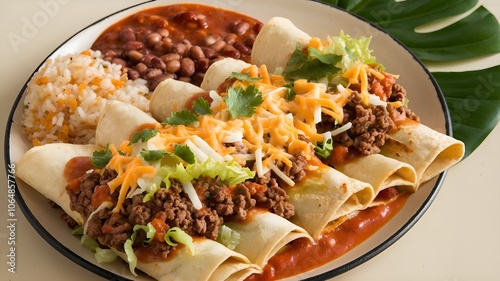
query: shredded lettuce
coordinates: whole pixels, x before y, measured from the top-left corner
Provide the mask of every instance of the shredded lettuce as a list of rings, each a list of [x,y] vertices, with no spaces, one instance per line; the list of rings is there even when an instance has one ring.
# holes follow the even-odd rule
[[[133,243],[134,242],[130,239],[127,239],[125,243],[124,244],[124,250],[126,254],[127,261],[129,264],[129,269],[134,276],[138,276],[135,271],[135,269],[137,265],[137,257],[132,247]]]
[[[99,247],[99,243],[95,240],[86,235],[82,235],[80,240],[81,244],[82,245],[88,248],[94,255],[98,263],[112,262],[116,259],[117,255],[112,250],[108,249],[103,249]],[[83,228],[78,228],[81,229]]]
[[[142,230],[146,233],[146,237],[149,239],[143,241],[144,244],[150,244],[155,235],[156,231],[156,230],[152,224],[153,223],[149,223],[146,225],[135,225],[133,228],[133,233],[130,238],[132,241],[133,242],[134,242],[137,235],[138,230]]]
[[[156,230],[151,222],[146,225],[135,225],[133,229],[133,233],[130,238],[125,241],[124,246],[124,250],[129,264],[129,268],[132,274],[137,277],[135,270],[137,263],[137,258],[134,251],[133,247],[138,230],[142,230],[146,232],[146,236],[148,239],[143,241],[144,244],[149,244],[152,240],[156,234]]]
[[[185,232],[179,228],[177,227],[172,227],[174,228],[170,228],[164,236],[164,239],[167,244],[174,247],[178,245],[178,243],[185,244],[183,245],[187,246],[192,255],[193,253],[194,255],[194,249],[193,240],[191,236],[190,236]],[[172,239],[175,241],[177,242],[173,242]]]
[[[99,248],[99,245],[97,241],[91,238],[86,235],[82,235],[82,236],[80,240],[81,245],[85,246],[86,247],[91,250],[91,252],[95,253],[96,252],[96,248]]]
[[[240,233],[236,231],[225,225],[221,225],[219,229],[218,236],[216,240],[218,242],[230,249],[233,250],[237,247],[240,242]]]
[[[112,262],[116,259],[117,255],[115,252],[110,249],[102,249],[98,247],[97,249],[96,247],[95,257],[98,263],[105,263]]]
[[[182,164],[178,164],[173,167],[171,166],[161,166],[158,172],[158,175],[162,176],[167,188],[170,187],[170,179],[176,179],[182,182],[188,182],[201,176],[207,176],[213,178],[218,178],[224,181],[229,185],[237,184],[254,177],[255,173],[248,168],[240,166],[238,163],[232,160],[224,162],[215,161],[210,158],[201,163],[196,162],[192,164],[188,164],[185,168]]]

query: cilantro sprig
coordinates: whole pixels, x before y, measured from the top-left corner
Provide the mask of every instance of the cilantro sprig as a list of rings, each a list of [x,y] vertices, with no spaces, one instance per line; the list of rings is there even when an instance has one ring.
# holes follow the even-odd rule
[[[176,158],[182,159],[189,164],[193,164],[195,162],[195,158],[194,154],[191,150],[187,145],[178,145],[178,144],[174,146],[174,154],[161,149],[159,150],[151,150],[143,149],[139,152],[143,159],[149,162],[155,162],[160,160],[166,155]]]
[[[236,72],[232,72],[228,79],[233,78],[234,78],[241,81],[256,82],[262,80],[262,77],[251,77],[247,74],[240,73]]]
[[[306,79],[311,80],[316,80],[336,73],[341,69],[335,66],[342,58],[342,56],[331,53],[324,53],[317,49],[308,47],[307,54],[303,52],[300,43],[297,43],[295,51],[292,54],[286,67],[283,72],[283,76],[288,80]]]
[[[250,85],[245,89],[239,87],[235,88],[231,87],[228,90],[228,95],[223,98],[227,106],[229,113],[232,118],[243,117],[250,117],[255,113],[256,107],[263,103],[262,93],[257,89],[255,85]]]
[[[134,133],[129,143],[129,145],[131,145],[139,142],[140,141],[145,142],[150,139],[157,135],[157,130],[156,128],[154,129],[144,129]]]
[[[105,167],[108,164],[112,157],[112,153],[110,149],[109,150],[109,145],[106,145],[106,148],[103,150],[93,151],[93,155],[90,159],[91,163],[97,168],[101,169]]]
[[[184,109],[181,111],[172,113],[172,115],[163,122],[162,121],[162,125],[171,125],[173,126],[184,125],[186,126],[194,123],[198,121],[198,116],[212,114],[212,110],[210,108],[210,104],[204,98],[200,97],[195,101],[193,103],[192,110]]]
[[[318,142],[316,146],[315,145],[314,150],[316,154],[317,155],[323,158],[327,158],[331,155],[333,148],[333,141],[331,137],[324,142]]]

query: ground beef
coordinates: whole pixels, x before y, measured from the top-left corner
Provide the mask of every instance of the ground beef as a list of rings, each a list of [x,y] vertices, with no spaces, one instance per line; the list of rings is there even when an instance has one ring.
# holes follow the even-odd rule
[[[284,173],[291,179],[295,182],[299,182],[301,179],[305,177],[306,173],[304,169],[308,163],[308,162],[305,156],[301,153],[292,158],[291,160],[292,162],[292,166],[285,166],[283,170]]]
[[[343,109],[344,117],[341,124],[337,124],[333,118],[325,114],[322,115],[322,121],[317,126],[317,130],[321,133],[335,129],[350,122],[352,123],[352,127],[346,131],[333,137],[334,143],[354,149],[364,155],[378,153],[389,137],[390,132],[396,129],[395,120],[400,120],[405,118],[409,118],[419,122],[419,117],[411,110],[405,107],[395,108],[388,103],[387,107],[381,106],[364,106],[362,103],[362,96],[354,86],[353,92]],[[402,86],[398,84],[393,84],[392,91],[388,101],[399,101],[404,102],[406,92]],[[372,76],[368,78],[373,80]]]

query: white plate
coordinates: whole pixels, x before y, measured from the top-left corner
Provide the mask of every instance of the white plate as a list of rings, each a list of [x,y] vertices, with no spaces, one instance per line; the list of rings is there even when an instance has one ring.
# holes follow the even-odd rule
[[[429,72],[418,59],[396,40],[384,32],[359,18],[339,9],[317,2],[301,0],[288,0],[285,7],[282,0],[225,1],[195,0],[190,2],[216,6],[240,12],[265,22],[274,15],[289,18],[298,27],[313,36],[324,38],[329,35],[337,35],[342,30],[353,37],[372,36],[371,48],[378,61],[384,65],[389,72],[400,75],[399,83],[407,90],[411,108],[420,115],[422,123],[440,132],[449,134],[451,130],[448,112],[441,92]],[[97,264],[92,253],[80,245],[79,239],[73,235],[64,222],[59,219],[61,211],[51,208],[44,197],[21,182],[17,182],[18,204],[31,224],[44,239],[68,258],[87,269],[109,279],[122,280],[130,279],[141,280],[152,280],[146,276],[133,277],[126,266],[120,261],[104,264]],[[341,257],[323,266],[289,279],[323,280],[343,273],[370,259],[391,245],[411,228],[425,212],[437,194],[446,174],[444,173],[420,187],[417,193],[412,195],[402,210],[385,226],[362,244]],[[104,29],[124,17],[146,8],[171,4],[176,4],[175,0],[162,0],[143,3],[115,13],[96,22],[74,35],[56,49],[49,57],[81,51],[88,48]],[[23,96],[26,84],[21,90],[12,109],[8,122],[5,157],[6,163],[16,163],[23,153],[30,148],[31,144],[21,132],[20,122],[23,109]]]

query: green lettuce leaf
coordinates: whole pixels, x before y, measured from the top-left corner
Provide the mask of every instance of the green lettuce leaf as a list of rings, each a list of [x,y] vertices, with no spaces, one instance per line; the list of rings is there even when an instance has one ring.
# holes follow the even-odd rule
[[[431,61],[450,62],[500,53],[500,26],[495,16],[482,6],[474,8],[477,4],[478,0],[458,0],[454,1],[440,0],[397,1],[391,0],[322,0],[321,2],[337,6],[362,17],[385,30],[406,45],[415,55],[426,63]],[[475,150],[496,125],[499,121],[498,112],[500,112],[499,96],[498,73],[498,67],[494,67],[477,71],[449,72],[433,73],[444,95],[450,111],[454,137],[463,141],[466,147],[465,158]],[[472,12],[460,20],[446,27],[430,32],[418,32],[418,27],[467,12]],[[486,89],[479,95],[475,92],[481,85]],[[495,78],[486,83],[478,80],[488,81],[491,76]]]

